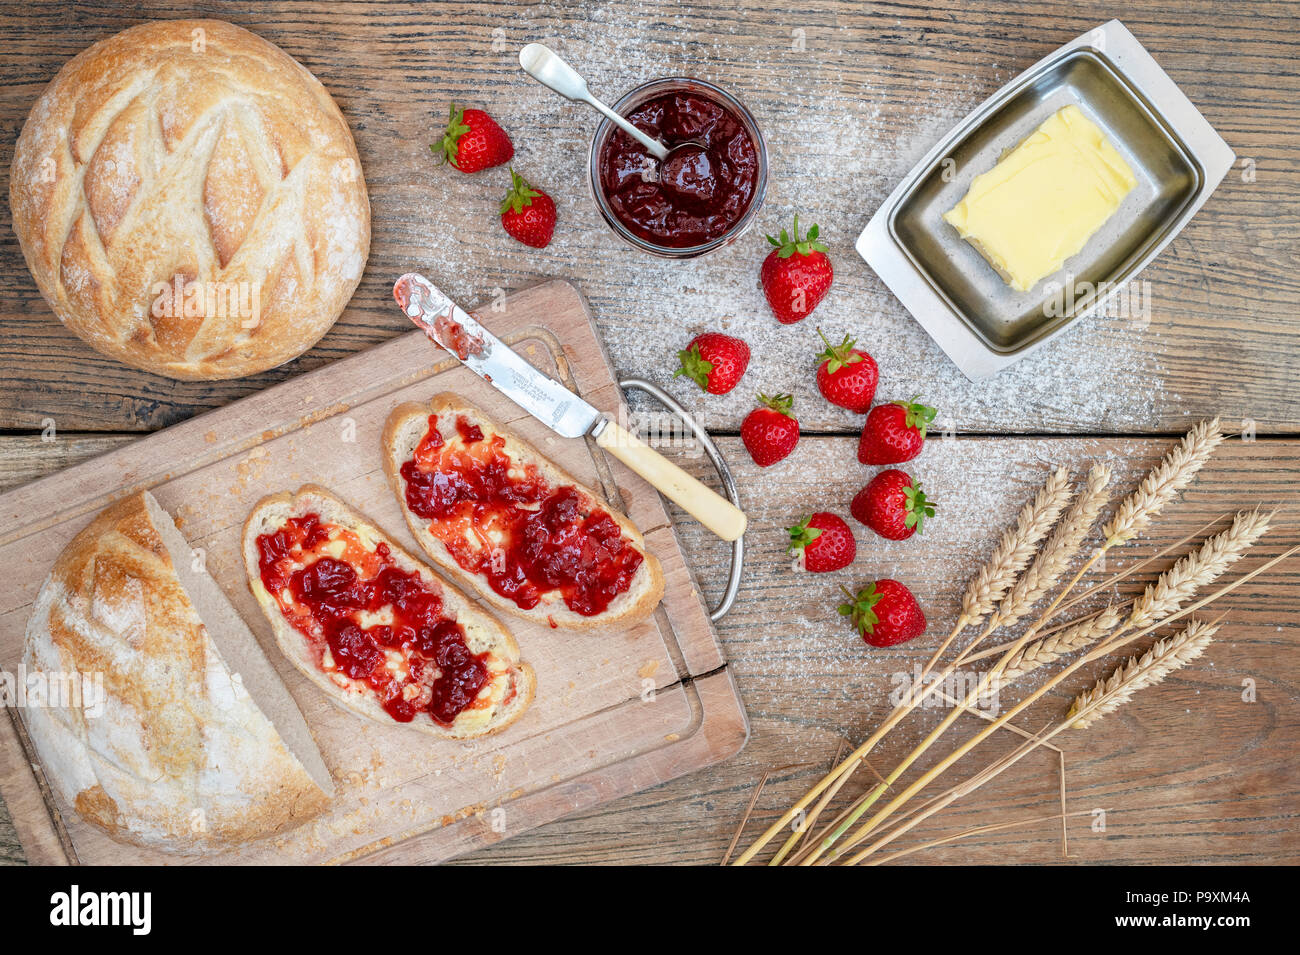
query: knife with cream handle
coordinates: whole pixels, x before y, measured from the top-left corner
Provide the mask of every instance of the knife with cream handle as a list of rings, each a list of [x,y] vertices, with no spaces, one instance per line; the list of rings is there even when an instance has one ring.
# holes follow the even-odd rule
[[[590,435],[595,441],[723,540],[734,541],[744,533],[747,521],[743,512],[558,382],[539,371],[483,327],[424,277],[410,272],[396,281],[393,296],[408,318],[432,340],[459,359],[467,367],[559,435],[568,439]]]

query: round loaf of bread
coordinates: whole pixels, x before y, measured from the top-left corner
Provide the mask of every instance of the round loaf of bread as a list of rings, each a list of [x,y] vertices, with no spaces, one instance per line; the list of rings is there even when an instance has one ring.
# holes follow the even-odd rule
[[[192,552],[166,512],[145,492],[112,504],[66,546],[39,593],[27,629],[24,650],[28,699],[21,712],[47,780],[66,805],[119,841],[174,852],[195,852],[230,847],[295,826],[319,813],[327,804],[333,785],[306,723],[255,640],[210,576],[195,566]]]
[[[33,107],[16,145],[9,182],[15,232],[40,291],[64,324],[97,350],[133,366],[178,379],[218,379],[245,376],[289,361],[313,345],[339,317],[361,278],[369,247],[369,204],[358,155],[347,123],[320,81],[277,46],[229,22],[151,21],[93,44],[64,65]]]

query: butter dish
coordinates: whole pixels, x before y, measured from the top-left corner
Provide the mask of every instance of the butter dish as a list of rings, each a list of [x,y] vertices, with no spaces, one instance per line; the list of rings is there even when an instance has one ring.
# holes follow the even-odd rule
[[[1234,153],[1122,23],[1114,19],[1056,50],[989,97],[930,150],[878,209],[856,243],[859,253],[968,378],[979,381],[1035,351],[1117,295],[1176,235],[1205,202],[1235,161]],[[1067,106],[1075,106],[1100,129],[1131,170],[1137,183],[1125,194],[1117,210],[1058,271],[1024,291],[1015,290],[943,216],[964,198],[976,176],[987,172],[1050,117]]]

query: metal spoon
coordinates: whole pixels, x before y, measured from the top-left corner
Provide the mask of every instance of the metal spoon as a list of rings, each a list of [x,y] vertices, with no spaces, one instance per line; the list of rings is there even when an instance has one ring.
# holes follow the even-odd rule
[[[666,159],[670,150],[662,143],[643,132],[591,94],[584,78],[557,54],[543,44],[529,43],[520,52],[519,59],[522,69],[540,83],[572,101],[583,102],[595,108],[640,143],[661,162]]]

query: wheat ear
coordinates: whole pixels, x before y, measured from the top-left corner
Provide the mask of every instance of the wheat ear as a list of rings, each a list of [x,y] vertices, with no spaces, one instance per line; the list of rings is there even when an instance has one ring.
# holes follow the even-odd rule
[[[1256,510],[1238,512],[1229,527],[1205,540],[1197,550],[1184,556],[1152,583],[1135,602],[1126,627],[1138,629],[1167,616],[1175,611],[1201,588],[1211,583],[1242,557],[1251,545],[1268,530],[1273,514]]]
[[[1053,662],[1067,654],[1091,646],[1121,623],[1125,617],[1118,608],[1112,606],[1057,633],[1046,636],[1023,647],[1014,653],[993,685],[998,688],[1022,677],[1035,669]]]
[[[1024,616],[1059,580],[1095,522],[1107,499],[1106,489],[1111,477],[1110,468],[1102,464],[1094,464],[1088,474],[1084,488],[1059,525],[1053,530],[1038,555],[1010,589],[989,622],[988,628],[1010,627]]]
[[[1193,619],[1186,628],[1172,636],[1158,641],[1147,651],[1139,656],[1133,656],[1108,676],[1077,696],[1066,716],[1067,722],[1080,713],[1085,714],[1070,724],[1077,729],[1083,729],[1122,706],[1137,691],[1160,682],[1170,673],[1190,663],[1203,653],[1220,627],[1218,623],[1209,623]]]
[[[1150,473],[1145,477],[1136,490],[1122,501],[1112,518],[1103,528],[1107,547],[1128,541],[1146,528],[1163,507],[1180,491],[1188,486],[1194,476],[1208,460],[1214,450],[1224,439],[1221,429],[1220,418],[1216,418],[1195,425]]]
[[[1023,506],[1014,525],[1005,531],[990,557],[969,583],[962,602],[962,617],[970,624],[976,623],[989,613],[1013,586],[1017,577],[1034,556],[1037,546],[1056,523],[1070,497],[1069,475],[1066,468],[1061,467],[1054,472],[1032,500]]]

